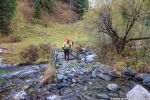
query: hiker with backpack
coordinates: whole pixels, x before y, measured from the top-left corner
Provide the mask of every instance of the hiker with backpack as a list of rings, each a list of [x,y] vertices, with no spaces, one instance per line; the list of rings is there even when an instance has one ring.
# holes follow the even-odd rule
[[[64,56],[65,61],[69,61],[69,56],[71,48],[73,45],[73,43],[69,40],[71,39],[65,39],[64,43],[63,44]]]

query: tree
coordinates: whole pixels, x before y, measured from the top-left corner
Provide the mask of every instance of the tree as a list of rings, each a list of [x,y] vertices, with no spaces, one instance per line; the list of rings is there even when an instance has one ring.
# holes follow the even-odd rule
[[[143,16],[141,15],[145,15],[143,11],[144,9],[143,5],[146,0],[142,0],[142,1],[137,3],[137,2],[134,1],[136,0],[125,0],[127,1],[123,1],[123,5],[124,3],[122,14],[121,12],[123,19],[124,19],[122,23],[123,23],[124,30],[119,32],[123,33],[122,37],[118,31],[119,30],[118,28],[114,26],[114,21],[112,17],[113,13],[112,15],[112,9],[111,7],[107,5],[104,7],[99,15],[99,21],[98,23],[99,31],[105,33],[109,36],[111,37],[112,43],[113,46],[117,54],[118,52],[118,54],[122,53],[123,49],[124,49],[126,44],[129,42],[139,40],[150,39],[150,37],[131,37],[129,36],[133,35],[132,30],[135,26],[135,25],[141,23],[139,22],[143,21]],[[125,4],[126,2],[127,6],[125,8]]]
[[[35,0],[35,8],[34,17],[39,19],[41,15],[41,7],[40,0]]]
[[[11,30],[10,27],[11,18],[13,17],[15,9],[16,9],[16,0],[0,0],[0,33],[3,35],[8,35],[6,34],[10,33]]]
[[[74,5],[75,5],[75,9],[77,12],[78,13],[82,16],[84,13],[84,12],[88,10],[89,6],[89,1],[87,0],[75,0]]]
[[[54,5],[54,0],[41,0],[41,4],[42,8],[45,8],[49,14],[52,10]]]

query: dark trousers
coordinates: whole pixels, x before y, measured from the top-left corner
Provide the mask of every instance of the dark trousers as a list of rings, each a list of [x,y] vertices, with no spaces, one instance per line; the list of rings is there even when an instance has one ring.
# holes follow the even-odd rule
[[[69,55],[70,53],[68,49],[64,49],[64,57],[65,61],[69,61]]]

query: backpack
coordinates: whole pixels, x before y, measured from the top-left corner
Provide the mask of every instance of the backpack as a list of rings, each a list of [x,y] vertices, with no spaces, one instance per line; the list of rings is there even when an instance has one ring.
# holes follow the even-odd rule
[[[71,49],[71,43],[69,42],[70,43],[65,42],[63,47],[65,47],[63,48],[67,50]]]

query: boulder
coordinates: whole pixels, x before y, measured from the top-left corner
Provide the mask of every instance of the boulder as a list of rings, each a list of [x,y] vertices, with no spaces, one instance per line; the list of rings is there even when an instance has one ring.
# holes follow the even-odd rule
[[[112,80],[110,79],[112,78],[108,75],[102,74],[98,74],[97,76],[102,79],[108,81]]]
[[[150,88],[150,76],[146,77],[145,77],[143,81],[143,85],[149,88]]]
[[[136,71],[130,67],[125,67],[123,70],[123,72],[125,75],[134,77],[136,75]]]
[[[108,90],[112,92],[117,92],[119,90],[119,86],[116,84],[108,84],[107,87]]]
[[[136,75],[135,78],[140,81],[143,81],[146,77],[150,76],[150,74],[144,73],[140,73]]]
[[[145,88],[140,85],[136,85],[135,87],[126,94],[127,99],[130,100],[150,100],[150,92],[148,92]]]
[[[91,55],[86,56],[86,62],[88,63],[92,63],[95,59],[96,55],[93,54]]]

